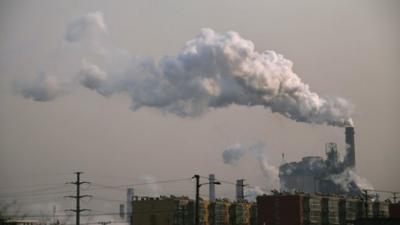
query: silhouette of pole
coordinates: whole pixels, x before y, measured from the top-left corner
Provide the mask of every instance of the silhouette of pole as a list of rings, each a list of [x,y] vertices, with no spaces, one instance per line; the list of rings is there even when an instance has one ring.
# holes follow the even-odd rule
[[[365,218],[368,218],[368,212],[369,214],[368,210],[369,212],[368,207],[368,190],[364,190],[365,201],[364,205],[365,209]]]
[[[80,195],[80,185],[85,184],[90,184],[90,182],[81,182],[80,179],[80,174],[84,173],[82,172],[75,172],[76,176],[77,176],[76,181],[77,182],[70,182],[67,184],[72,184],[76,185],[76,195],[74,196],[64,196],[70,198],[75,198],[76,200],[76,209],[70,209],[65,211],[71,211],[76,213],[76,225],[80,225],[80,213],[84,211],[89,211],[89,209],[81,209],[80,206],[80,199],[83,198],[87,197],[91,197],[91,195]]]
[[[197,179],[196,180],[196,192],[195,213],[195,225],[199,225],[199,192],[200,186],[201,186],[199,182],[200,178],[200,176],[196,174],[193,178]]]
[[[210,184],[210,183],[218,185],[222,184],[220,182],[216,181],[205,183],[200,184],[200,176],[196,174],[192,177],[196,179],[196,195],[195,212],[195,225],[199,225],[199,195],[200,187],[203,185]]]

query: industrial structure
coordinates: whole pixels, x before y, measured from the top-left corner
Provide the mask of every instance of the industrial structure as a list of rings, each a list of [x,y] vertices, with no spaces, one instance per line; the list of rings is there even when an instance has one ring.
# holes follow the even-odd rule
[[[229,225],[230,223],[230,212],[229,210],[231,206],[231,202],[227,199],[217,199],[216,201],[212,202],[211,201],[208,208],[209,214],[209,221],[210,225]]]
[[[188,198],[189,197],[162,196],[157,198],[151,197],[144,197],[140,198],[136,197],[132,203],[132,225],[194,225],[195,223],[194,213],[195,205],[195,201]],[[239,202],[231,202],[227,199],[216,199],[212,202],[207,201],[200,198],[199,211],[199,225],[256,225],[257,220],[255,217],[256,205],[243,200]]]
[[[367,219],[374,220],[381,219],[385,220],[390,219],[395,219],[399,217],[399,204],[392,204],[386,201],[374,201],[370,199],[321,195],[299,194],[292,194],[275,192],[275,194],[258,196],[255,203],[249,202],[245,200],[232,202],[227,199],[217,199],[213,202],[209,202],[208,200],[200,199],[199,218],[199,224],[204,225],[355,225],[359,221]],[[194,213],[195,209],[195,201],[187,197],[165,196],[158,197],[136,197],[132,203],[132,225],[195,225]]]
[[[132,188],[128,188],[127,191],[127,197],[126,214],[126,222],[131,223],[132,217],[132,205],[131,203],[134,197],[134,189]]]
[[[346,198],[334,196],[323,196],[300,194],[277,194],[275,195],[266,195],[257,197],[258,225],[327,225],[331,224],[336,225],[346,225],[353,224],[358,220],[364,218],[389,218],[389,203],[385,202],[379,202],[367,201],[357,198]]]
[[[357,196],[361,194],[360,188],[351,178],[351,173],[355,168],[355,152],[354,131],[354,127],[345,127],[345,133],[346,151],[343,161],[339,160],[339,155],[336,143],[328,143],[326,146],[326,154],[327,158],[325,160],[321,157],[317,156],[309,156],[303,157],[302,161],[298,162],[291,162],[282,164],[279,169],[280,187],[282,191],[294,193],[295,192],[303,192],[312,194],[319,193],[328,195],[329,194],[335,194],[351,196]]]

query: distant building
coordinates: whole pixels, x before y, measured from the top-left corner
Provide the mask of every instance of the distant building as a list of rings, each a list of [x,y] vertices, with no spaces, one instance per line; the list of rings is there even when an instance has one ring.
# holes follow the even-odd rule
[[[229,210],[231,206],[231,202],[227,199],[216,199],[215,201],[210,203],[208,208],[209,214],[209,219],[210,225],[229,225],[230,219],[230,212]]]
[[[204,200],[201,198],[200,197],[199,208],[199,224],[202,225],[210,225],[209,220],[210,215],[209,210],[209,201]],[[194,200],[190,200],[188,206],[188,211],[189,221],[188,225],[194,225],[195,223],[195,202]]]
[[[42,223],[38,220],[19,219],[9,219],[11,220],[7,220],[3,223],[6,225],[41,225],[46,223]]]
[[[148,197],[136,198],[132,203],[132,225],[185,225],[189,225],[193,223],[193,221],[190,221],[190,216],[188,212],[189,201],[191,201],[186,197],[178,197],[164,197],[156,198]]]
[[[354,221],[354,225],[399,225],[400,223],[400,219],[396,218],[362,218]]]
[[[289,195],[287,194],[278,194],[276,195],[266,195],[257,197],[257,211],[258,225],[331,225],[354,225],[356,221],[362,218],[389,218],[389,210],[387,202],[367,202],[367,204],[360,199],[348,198],[344,198],[332,196],[320,196],[300,194]]]
[[[281,191],[290,192],[303,192],[313,194],[319,193],[325,195],[336,194],[352,196],[357,196],[361,194],[361,190],[360,189],[350,176],[351,176],[350,171],[354,170],[355,166],[355,155],[354,132],[354,127],[346,127],[345,133],[346,149],[346,153],[343,161],[339,161],[339,155],[336,143],[328,143],[326,146],[326,160],[318,156],[309,156],[303,157],[301,161],[285,163],[280,166],[279,171],[280,185]]]
[[[258,218],[257,209],[257,203],[251,203],[250,214],[251,212],[250,220],[250,224],[252,225],[256,225],[257,223],[257,216]]]
[[[151,197],[136,197],[132,203],[132,219],[133,225],[195,225],[195,201],[190,199],[187,197],[178,197],[172,196],[168,197],[162,196],[157,198]],[[256,203],[250,203],[245,200],[235,202],[231,202],[227,199],[216,199],[213,203],[200,198],[199,207],[199,225],[256,225],[257,207]]]
[[[252,223],[252,216],[256,216],[252,214],[252,207],[255,206],[245,200],[241,200],[243,201],[237,201],[233,203],[232,204],[230,208],[230,224],[233,225],[251,225]]]
[[[400,203],[396,203],[394,204],[390,204],[389,207],[389,214],[391,218],[396,218],[400,219]]]

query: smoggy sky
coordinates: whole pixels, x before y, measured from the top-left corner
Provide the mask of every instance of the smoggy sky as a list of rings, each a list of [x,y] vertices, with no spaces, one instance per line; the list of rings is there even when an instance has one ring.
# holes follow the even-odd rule
[[[79,67],[83,58],[87,59],[86,68],[93,72],[93,65],[109,60],[119,62],[108,66],[108,70],[118,74],[119,64],[127,54],[142,59],[153,58],[155,62],[177,56],[185,57],[185,44],[208,28],[220,36],[234,30],[242,38],[253,43],[255,52],[274,51],[293,63],[292,71],[314,92],[325,99],[345,98],[352,107],[356,136],[356,169],[358,174],[366,179],[377,189],[400,191],[400,184],[397,172],[400,168],[399,111],[400,28],[398,24],[400,4],[394,1],[267,1],[252,3],[237,1],[140,1],[0,1],[0,176],[2,186],[61,183],[74,179],[72,172],[82,170],[86,179],[108,185],[130,184],[149,178],[159,180],[191,177],[195,172],[204,175],[215,173],[217,177],[232,181],[242,177],[252,185],[271,186],[257,164],[257,159],[246,154],[236,165],[223,164],[222,154],[225,149],[238,144],[248,146],[265,142],[265,152],[269,163],[277,167],[282,161],[281,154],[285,153],[285,161],[296,161],[307,155],[324,155],[326,142],[336,142],[342,153],[344,148],[344,128],[324,125],[300,123],[272,111],[268,103],[241,105],[242,95],[220,107],[210,107],[193,117],[176,113],[176,102],[166,101],[171,104],[159,111],[145,95],[155,86],[140,86],[142,99],[136,94],[107,84],[106,88],[115,87],[111,95],[71,75],[86,72]],[[42,102],[23,97],[24,81],[35,79],[38,74],[45,74],[82,84],[69,86],[50,101]],[[84,15],[100,11],[107,29],[100,27],[100,41],[89,35],[82,43],[78,43],[79,30],[68,36],[68,27]],[[157,192],[192,194],[192,182],[170,187],[157,187]],[[208,97],[205,104],[203,95],[181,89],[172,95],[192,95],[206,105],[216,105],[223,100]],[[233,196],[233,186],[217,187],[220,196]],[[115,198],[124,199],[124,189],[119,193],[100,193]],[[102,47],[112,52],[109,59],[100,58]],[[135,111],[131,110],[132,98],[142,104]],[[182,74],[197,72],[197,67]],[[251,85],[246,85],[251,90],[261,91]],[[131,82],[120,78],[117,82]],[[317,122],[326,117],[323,113]]]

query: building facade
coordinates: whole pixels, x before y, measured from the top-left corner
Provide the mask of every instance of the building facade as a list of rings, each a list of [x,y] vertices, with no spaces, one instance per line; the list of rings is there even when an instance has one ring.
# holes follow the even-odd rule
[[[258,196],[257,201],[258,225],[353,225],[355,221],[361,218],[389,218],[389,205],[385,202],[374,202],[370,201],[366,202],[355,198],[343,198],[335,196],[320,196],[300,194],[279,194],[275,195],[270,195]]]
[[[190,220],[190,216],[188,212],[188,207],[190,200],[186,197],[162,197],[156,198],[145,197],[141,198],[136,198],[132,203],[132,225],[188,225],[193,223]]]

